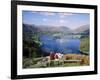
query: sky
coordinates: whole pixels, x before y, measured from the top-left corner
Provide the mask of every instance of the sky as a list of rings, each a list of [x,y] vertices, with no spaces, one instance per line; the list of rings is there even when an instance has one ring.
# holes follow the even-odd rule
[[[24,24],[28,24],[41,25],[58,27],[63,26],[67,27],[71,29],[74,29],[80,26],[89,24],[90,22],[90,15],[87,13],[76,13],[62,12],[45,12],[41,11],[43,12],[35,11],[23,11],[22,14],[22,21]]]

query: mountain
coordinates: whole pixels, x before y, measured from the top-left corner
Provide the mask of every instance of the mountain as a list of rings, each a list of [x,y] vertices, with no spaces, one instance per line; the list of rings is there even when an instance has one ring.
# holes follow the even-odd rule
[[[88,25],[83,25],[74,30],[73,29],[73,33],[89,33],[89,29],[90,25],[86,24]]]
[[[74,33],[75,34],[89,34],[90,30],[89,32],[89,26],[91,25],[86,24],[88,25],[84,25],[80,26],[77,28],[73,30],[70,29],[66,26],[54,26],[40,25],[35,25],[23,24],[23,32],[27,33],[25,32],[32,33],[43,34],[41,33],[50,34],[55,34],[60,33],[61,34],[65,34],[65,35]]]
[[[33,27],[34,25],[23,24],[23,32],[28,32],[32,33],[35,28]]]
[[[64,26],[47,26],[39,25],[41,26],[37,26],[37,29],[41,32],[52,32],[50,33],[55,32],[65,32],[65,31],[69,32],[70,30],[68,27]]]
[[[47,32],[51,33],[64,32],[70,32],[70,29],[68,27],[62,26],[56,26],[58,27],[54,26],[45,26],[41,25],[37,26],[38,25],[33,25],[23,24],[23,31],[26,32],[32,32],[30,33],[38,32],[36,33],[40,32],[38,33]]]

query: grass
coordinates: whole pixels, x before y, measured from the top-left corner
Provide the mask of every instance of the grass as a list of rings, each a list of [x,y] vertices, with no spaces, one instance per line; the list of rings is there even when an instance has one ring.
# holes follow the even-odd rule
[[[78,65],[76,64],[85,65],[89,65],[90,60],[89,62],[89,56],[87,55],[75,54],[68,54],[64,55],[65,59],[68,60],[81,60],[81,62],[75,64]]]
[[[89,46],[90,46],[89,42],[90,44],[89,37],[86,37],[81,39],[80,47],[80,51],[82,51],[84,53],[89,53]]]

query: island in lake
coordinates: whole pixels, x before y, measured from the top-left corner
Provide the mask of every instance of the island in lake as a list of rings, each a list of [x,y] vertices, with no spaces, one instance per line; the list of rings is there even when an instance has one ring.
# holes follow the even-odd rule
[[[89,14],[83,13],[85,14],[79,13],[81,14],[75,13],[72,14],[66,13],[67,14],[63,13],[59,14],[55,12],[41,12],[24,11],[23,14],[23,25],[22,23],[23,31],[23,68],[42,68],[55,67],[59,67],[84,66],[88,66],[90,63],[89,59],[90,55],[89,48],[90,42],[89,37],[90,33],[89,28],[90,27],[89,22],[87,17],[89,17]],[[58,19],[61,22],[56,25],[54,25],[57,22],[48,23],[51,18],[53,22],[55,20],[58,18],[56,18],[57,16],[62,18]],[[37,20],[40,15],[42,19],[43,17],[43,23],[40,18]],[[70,23],[64,23],[67,19]],[[31,19],[34,19],[32,23],[27,23],[32,21]],[[70,22],[75,19],[78,19],[74,21],[76,22]],[[81,24],[81,26],[76,26],[80,24]],[[69,25],[72,23],[74,25]],[[52,16],[55,16],[53,19]],[[49,25],[52,24],[54,24],[53,25]],[[81,20],[82,18],[82,21],[80,21]],[[86,16],[86,20],[85,18]],[[33,18],[37,18],[35,19]],[[80,22],[79,24],[79,20]],[[27,17],[28,16],[30,17]],[[74,27],[75,26],[77,27]]]

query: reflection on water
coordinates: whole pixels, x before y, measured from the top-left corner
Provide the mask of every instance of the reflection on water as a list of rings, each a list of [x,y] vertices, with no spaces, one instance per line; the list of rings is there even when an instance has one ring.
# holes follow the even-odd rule
[[[40,40],[42,43],[41,49],[45,52],[49,53],[50,51],[64,53],[80,53],[79,48],[80,44],[80,40],[75,38],[64,38],[56,39],[51,36],[43,35],[41,35],[40,38]]]

